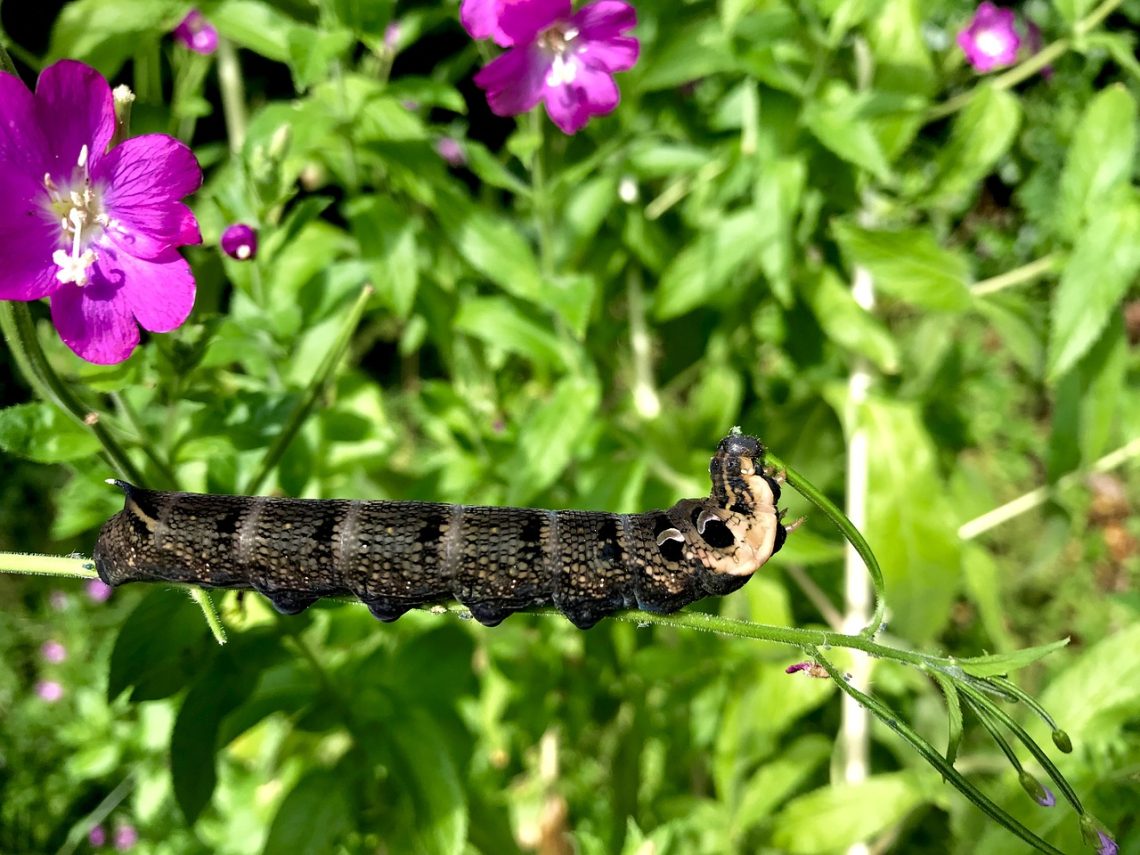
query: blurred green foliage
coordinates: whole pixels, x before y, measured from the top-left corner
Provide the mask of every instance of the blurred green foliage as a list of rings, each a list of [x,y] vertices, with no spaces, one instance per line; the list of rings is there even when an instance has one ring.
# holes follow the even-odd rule
[[[1136,187],[1139,4],[1128,0],[1091,28],[1089,2],[1025,5],[1047,42],[1068,39],[1046,76],[977,78],[953,44],[974,9],[956,0],[637,1],[642,59],[620,79],[622,106],[568,138],[540,118],[495,119],[469,81],[483,54],[460,30],[454,3],[221,0],[200,7],[236,49],[244,93],[202,58],[170,44],[185,4],[160,0],[75,0],[60,9],[44,51],[13,48],[27,65],[73,56],[137,90],[133,132],[174,132],[192,142],[208,176],[194,203],[207,243],[189,253],[201,290],[191,322],[112,369],[79,363],[37,309],[45,352],[158,487],[239,493],[303,395],[364,283],[375,288],[345,364],[271,472],[271,493],[639,511],[705,492],[708,456],[729,427],[739,423],[841,501],[846,438],[864,428],[871,453],[866,534],[887,573],[892,633],[920,647],[970,655],[1072,637],[1072,646],[1020,675],[1070,733],[1077,749],[1059,763],[1089,807],[1133,852],[1140,757],[1140,571],[1135,472],[1075,479],[1040,506],[968,542],[958,526],[1139,437],[1140,201]],[[94,823],[136,825],[140,852],[824,853],[873,837],[892,852],[1008,853],[1015,844],[886,730],[873,730],[872,778],[860,786],[830,784],[838,708],[831,683],[785,676],[796,650],[609,621],[584,634],[563,621],[520,615],[494,630],[421,611],[382,627],[357,606],[326,604],[296,618],[277,618],[257,596],[216,595],[231,641],[219,649],[192,603],[176,591],[122,589],[103,607],[62,583],[0,577],[0,852],[84,851]],[[98,524],[119,507],[92,437],[28,394],[2,366],[0,549],[89,552]],[[842,603],[842,541],[813,518],[740,594],[699,607],[772,624],[820,624],[824,618],[785,569],[802,568],[832,603]],[[969,720],[958,765],[1023,822],[1065,852],[1081,846],[1073,814],[1034,806],[1001,756]],[[874,690],[939,746],[947,725],[937,686],[914,672],[879,667]],[[254,263],[223,258],[213,244],[232,221],[257,225],[262,247]],[[858,364],[874,375],[869,400],[852,412],[846,380]],[[878,304],[868,312],[849,287],[858,269],[870,274]],[[450,167],[435,150],[445,136],[460,141],[466,164]],[[64,663],[44,662],[39,645],[54,638],[70,651]],[[37,695],[37,680],[64,687],[55,703]],[[384,48],[385,27],[400,22],[396,49]]]

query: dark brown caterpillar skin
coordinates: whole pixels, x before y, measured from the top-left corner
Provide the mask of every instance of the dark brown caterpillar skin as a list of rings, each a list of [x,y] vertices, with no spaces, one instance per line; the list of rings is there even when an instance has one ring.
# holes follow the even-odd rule
[[[467,506],[408,501],[312,500],[158,492],[116,481],[126,494],[125,507],[103,526],[93,553],[99,577],[111,587],[134,581],[168,581],[222,588],[251,588],[263,594],[283,613],[298,614],[322,596],[358,596],[380,620],[392,621],[414,607],[455,599],[481,623],[492,627],[517,610],[551,604],[582,630],[615,611],[631,608],[670,613],[708,595],[725,595],[740,588],[784,543],[779,482],[764,467],[764,446],[754,437],[733,434],[722,441],[710,464],[712,490],[708,499],[683,499],[668,510],[633,514]]]

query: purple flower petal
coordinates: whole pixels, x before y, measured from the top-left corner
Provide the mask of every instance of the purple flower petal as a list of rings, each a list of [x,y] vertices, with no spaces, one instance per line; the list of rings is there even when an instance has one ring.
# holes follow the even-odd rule
[[[194,215],[178,200],[198,189],[203,174],[192,152],[181,142],[165,135],[153,134],[129,139],[110,151],[93,179],[105,182],[108,188],[103,197],[104,206],[119,227],[108,230],[120,245],[139,257],[153,258],[174,246],[201,243],[201,237]]]
[[[500,27],[514,45],[526,44],[534,41],[540,32],[550,27],[559,21],[569,19],[571,12],[571,0],[513,0],[501,3],[498,21]]]
[[[572,134],[583,128],[592,115],[603,115],[615,109],[620,99],[620,94],[616,83],[608,73],[579,65],[575,72],[575,85],[547,86],[544,100],[548,114],[556,126],[565,133]]]
[[[106,833],[104,828],[99,825],[92,827],[88,834],[88,841],[91,846],[96,848],[101,847],[106,843]]]
[[[480,40],[491,38],[501,47],[508,47],[513,43],[499,25],[499,13],[501,0],[462,0],[459,13],[461,24],[473,39]]]
[[[113,592],[113,588],[99,579],[91,579],[86,586],[86,591],[88,598],[97,603],[102,603],[109,599]]]
[[[140,259],[127,252],[105,252],[96,263],[99,272],[108,282],[121,282],[121,288],[116,294],[132,317],[131,326],[136,322],[150,332],[168,332],[178,327],[185,321],[193,307],[196,289],[192,272],[189,265],[176,250],[170,249],[163,255],[154,259]]]
[[[54,703],[62,699],[64,692],[64,688],[59,682],[52,680],[40,681],[36,686],[36,693],[40,699],[48,703]]]
[[[115,130],[115,121],[111,89],[105,78],[93,68],[74,60],[62,60],[43,70],[37,82],[35,94],[38,121],[48,141],[48,147],[44,152],[49,164],[48,170],[55,179],[69,179],[82,151],[86,147],[88,164],[94,169],[103,156]]]
[[[59,286],[51,260],[52,252],[59,248],[60,226],[52,222],[36,202],[36,196],[43,192],[41,186],[21,174],[6,171],[0,165],[0,186],[4,186],[5,204],[0,205],[0,251],[3,255],[3,262],[0,266],[0,300],[35,300],[47,296]]]
[[[1097,831],[1098,842],[1097,849],[1098,855],[1118,855],[1119,850],[1118,845],[1114,839],[1106,832],[1102,830]]]
[[[126,359],[138,344],[140,337],[137,324],[120,292],[122,283],[112,285],[101,278],[82,288],[72,283],[65,283],[51,295],[51,312],[53,323],[65,344],[80,357],[95,364],[115,364]]]
[[[48,142],[38,121],[34,95],[21,80],[5,72],[0,72],[0,135],[0,167],[3,171],[3,182],[7,188],[8,181],[20,174],[40,185],[47,164]]]
[[[495,115],[506,116],[515,115],[533,109],[543,96],[545,78],[550,66],[548,60],[535,45],[513,47],[492,61],[475,75],[474,83],[487,91],[488,102]]]

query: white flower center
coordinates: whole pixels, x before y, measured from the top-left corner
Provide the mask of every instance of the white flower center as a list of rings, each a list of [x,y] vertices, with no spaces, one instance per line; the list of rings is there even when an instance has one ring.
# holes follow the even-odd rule
[[[539,35],[538,42],[541,49],[552,57],[551,67],[546,77],[546,84],[552,88],[572,84],[577,75],[579,62],[578,55],[586,51],[586,43],[575,44],[580,34],[578,28],[572,26],[567,22],[559,22]]]
[[[47,212],[60,226],[60,247],[52,255],[52,261],[57,266],[56,277],[62,283],[73,283],[81,287],[90,282],[90,271],[98,256],[90,246],[112,223],[102,206],[102,189],[91,182],[88,166],[89,149],[85,144],[81,149],[70,180],[62,186],[56,185],[50,174],[45,173],[43,183],[48,196]]]
[[[1007,47],[1007,39],[1000,33],[993,30],[983,30],[977,36],[975,43],[979,51],[989,57],[995,57],[1004,53]]]

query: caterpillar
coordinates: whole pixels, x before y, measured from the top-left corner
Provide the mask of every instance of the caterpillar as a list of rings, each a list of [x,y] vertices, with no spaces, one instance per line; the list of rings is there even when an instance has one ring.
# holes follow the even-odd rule
[[[251,588],[267,597],[279,612],[296,615],[324,596],[350,595],[360,599],[380,621],[393,621],[412,608],[455,599],[485,626],[494,626],[516,611],[550,604],[580,629],[588,629],[605,616],[626,608],[668,614],[709,595],[723,596],[740,588],[784,543],[787,533],[779,503],[781,478],[764,463],[765,449],[759,439],[734,432],[721,441],[710,463],[711,493],[705,499],[683,499],[669,509],[635,514],[470,506],[412,501],[347,501],[215,495],[147,490],[120,480],[113,481],[125,494],[124,508],[103,525],[92,555],[99,577],[111,587],[138,580],[189,583],[212,588]]]

